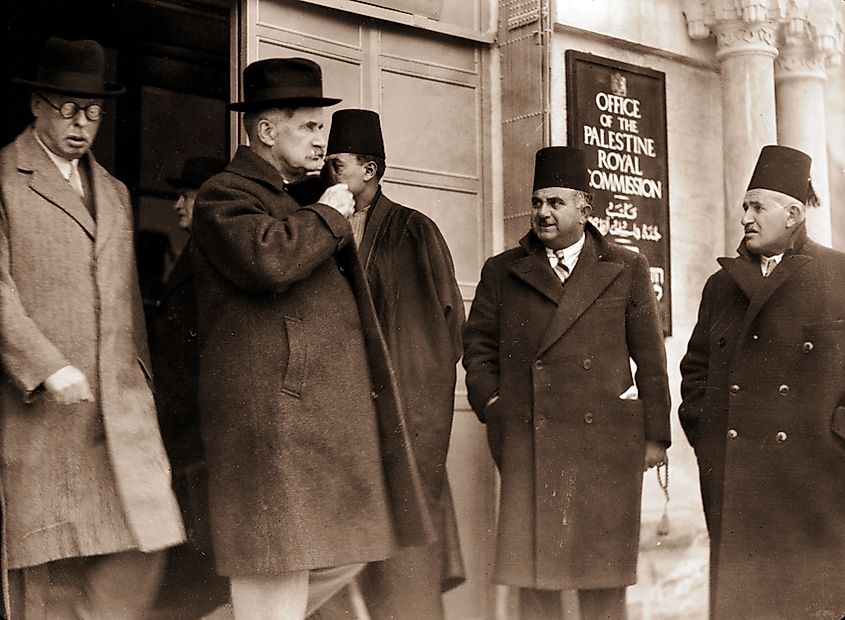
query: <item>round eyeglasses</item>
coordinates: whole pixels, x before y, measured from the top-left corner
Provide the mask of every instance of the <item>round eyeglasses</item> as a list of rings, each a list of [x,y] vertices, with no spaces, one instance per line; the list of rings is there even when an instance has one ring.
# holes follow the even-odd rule
[[[102,105],[97,103],[93,103],[86,106],[80,106],[76,103],[72,101],[64,101],[61,105],[57,105],[44,95],[39,94],[40,98],[47,102],[50,106],[59,111],[61,116],[66,119],[71,119],[75,118],[81,109],[84,113],[85,117],[92,122],[100,120],[105,112]]]

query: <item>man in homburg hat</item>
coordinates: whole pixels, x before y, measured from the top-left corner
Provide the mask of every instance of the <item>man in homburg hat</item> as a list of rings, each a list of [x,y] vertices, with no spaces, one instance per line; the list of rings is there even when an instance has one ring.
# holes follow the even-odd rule
[[[520,588],[521,620],[562,617],[560,590],[578,590],[581,619],[625,618],[625,586],[635,583],[640,525],[640,505],[643,470],[663,462],[670,442],[669,397],[664,348],[656,301],[646,259],[640,254],[605,240],[588,219],[592,209],[584,153],[571,147],[547,147],[537,152],[532,197],[531,229],[516,247],[486,261],[464,333],[464,362],[469,401],[478,418],[486,425],[489,446],[502,478],[494,581]],[[636,376],[632,378],[630,359],[636,363]]]
[[[392,559],[370,564],[358,579],[372,620],[400,618],[436,620],[444,615],[441,593],[463,582],[463,568],[456,523],[446,472],[446,460],[453,417],[456,365],[462,353],[461,330],[464,320],[463,302],[449,249],[436,224],[420,212],[393,202],[383,193],[380,182],[385,170],[385,151],[378,113],[369,110],[347,109],[333,113],[327,149],[326,167],[332,180],[346,184],[355,199],[355,211],[351,218],[354,239],[373,295],[376,310],[395,370],[430,511],[438,527],[438,541],[430,545],[404,549]]]
[[[170,470],[161,441],[152,392],[145,331],[133,250],[133,217],[126,188],[97,163],[90,150],[103,116],[103,99],[123,93],[121,86],[104,82],[104,53],[98,42],[48,39],[35,80],[16,80],[29,89],[34,122],[0,153],[0,358],[5,380],[0,387],[4,552],[9,561],[11,618],[142,618],[157,587],[166,548],[183,540],[182,524],[170,483]]]
[[[695,328],[681,364],[682,386],[681,422],[698,458],[702,496],[711,544],[711,618],[748,619],[842,618],[845,613],[845,372],[845,254],[820,246],[808,238],[805,226],[805,208],[816,203],[810,181],[810,156],[782,145],[763,147],[742,204],[744,233],[737,257],[717,259],[722,268],[706,282]]]
[[[156,382],[155,397],[164,444],[172,466],[174,487],[186,526],[188,543],[170,549],[158,605],[178,610],[180,619],[198,618],[229,599],[228,580],[215,574],[208,519],[207,484],[203,450],[199,430],[197,398],[198,362],[196,304],[189,239],[177,258],[165,282],[157,305],[151,313],[149,329],[151,355]],[[205,156],[189,158],[183,163],[179,177],[168,177],[165,181],[179,193],[173,206],[181,229],[190,233],[193,208],[198,189],[206,180],[224,169],[226,162],[215,158]]]
[[[248,620],[300,618],[349,580],[367,563],[392,556],[398,545],[430,542],[433,532],[391,366],[362,267],[357,258],[348,216],[354,211],[354,199],[345,184],[328,187],[317,202],[301,207],[286,191],[286,186],[322,168],[326,143],[323,134],[323,108],[340,100],[323,97],[321,67],[304,58],[258,60],[243,71],[244,99],[229,106],[241,112],[250,146],[241,146],[226,169],[201,187],[194,210],[192,233],[198,312],[200,366],[199,389],[200,417],[208,471],[212,539],[219,573],[230,577],[235,617]]]

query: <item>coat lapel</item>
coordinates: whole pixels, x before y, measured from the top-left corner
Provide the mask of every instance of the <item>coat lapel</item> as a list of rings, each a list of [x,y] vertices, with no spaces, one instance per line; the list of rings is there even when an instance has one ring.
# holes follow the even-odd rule
[[[589,230],[586,240],[574,270],[563,288],[563,294],[539,346],[538,355],[543,353],[562,337],[571,326],[618,276],[624,268],[622,264],[605,261],[599,251],[600,241]]]
[[[802,267],[812,260],[810,256],[798,253],[788,253],[783,258],[780,264],[767,278],[763,278],[757,261],[743,256],[735,258],[719,258],[718,262],[732,278],[749,299],[749,305],[745,313],[738,340],[742,341],[759,313],[771,296]]]
[[[17,142],[18,158],[18,169],[24,172],[31,173],[29,184],[30,188],[77,222],[93,240],[96,236],[96,225],[82,198],[61,175],[58,169],[35,139],[30,129],[22,133]]]
[[[369,214],[360,246],[358,248],[358,252],[360,259],[365,271],[367,271],[373,255],[374,246],[376,238],[383,225],[398,206],[390,200],[379,190],[378,194]]]
[[[120,208],[121,200],[113,179],[104,168],[97,163],[92,154],[88,153],[89,168],[91,172],[91,185],[97,218],[97,235],[96,246],[99,253],[113,231],[121,225],[122,208]]]

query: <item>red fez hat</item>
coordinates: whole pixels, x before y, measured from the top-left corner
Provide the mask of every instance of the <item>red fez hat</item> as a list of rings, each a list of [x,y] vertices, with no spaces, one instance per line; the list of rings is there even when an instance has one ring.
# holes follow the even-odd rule
[[[774,145],[767,145],[762,148],[749,184],[747,190],[760,189],[765,189],[782,193],[790,196],[798,200],[802,203],[812,205],[817,204],[817,199],[813,190],[810,178],[811,159],[809,155],[799,150],[784,146]]]
[[[590,193],[585,154],[579,149],[566,146],[553,146],[543,148],[536,152],[533,191],[548,187],[562,187]]]
[[[351,153],[376,157],[385,159],[385,151],[378,113],[370,110],[360,109],[345,109],[333,112],[326,152],[327,156],[339,153]]]
[[[46,40],[35,80],[15,79],[14,83],[30,87],[32,89],[88,98],[97,98],[121,95],[125,92],[124,86],[104,81],[105,71],[104,50],[98,42],[91,40],[71,41],[54,37]]]
[[[314,61],[303,58],[272,58],[254,62],[248,65],[243,71],[243,82],[244,100],[228,104],[227,109],[235,111],[254,111],[277,107],[325,107],[339,103],[341,99],[324,97],[322,87],[322,72],[320,66]]]

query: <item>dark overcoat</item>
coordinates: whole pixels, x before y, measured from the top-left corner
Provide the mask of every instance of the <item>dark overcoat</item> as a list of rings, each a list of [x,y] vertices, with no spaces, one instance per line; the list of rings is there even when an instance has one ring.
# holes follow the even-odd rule
[[[779,266],[764,279],[757,260],[741,247],[739,257],[718,259],[722,267],[705,285],[697,322],[681,365],[683,402],[680,408],[681,422],[698,458],[703,500],[711,542],[711,617],[720,619],[841,618],[845,613],[845,376],[845,254],[821,246],[808,239],[802,225]]]
[[[502,474],[495,576],[498,583],[545,589],[582,589],[624,586],[635,582],[640,523],[640,507],[645,439],[669,446],[669,399],[664,348],[657,306],[645,257],[609,242],[588,222],[585,243],[576,266],[563,287],[550,266],[543,246],[531,231],[516,247],[486,261],[464,332],[466,378],[470,405],[486,424],[490,448]],[[638,400],[623,400],[619,397],[633,385],[630,358],[637,363]],[[489,398],[498,392],[499,400],[485,408]]]
[[[31,566],[63,558],[104,554],[136,549],[150,552],[182,542],[183,532],[178,508],[170,487],[170,470],[160,437],[150,384],[148,352],[134,256],[132,213],[126,189],[88,154],[83,165],[89,168],[95,219],[28,129],[0,153],[0,354],[3,376],[0,398],[4,541],[10,569]],[[61,406],[44,393],[43,380],[69,363],[84,372],[96,400]]]
[[[369,214],[359,252],[372,293],[377,314],[397,376],[402,401],[406,414],[416,459],[422,478],[428,503],[435,520],[444,552],[442,588],[446,590],[458,585],[465,579],[456,520],[446,473],[446,460],[452,426],[457,363],[462,354],[461,335],[464,319],[462,296],[456,280],[452,258],[445,240],[434,222],[419,211],[394,203],[379,191]]]
[[[199,330],[199,397],[201,428],[208,469],[212,535],[219,571],[225,575],[276,573],[384,559],[392,554],[397,544],[430,542],[433,533],[392,371],[347,219],[322,203],[300,208],[285,191],[282,176],[268,163],[245,146],[240,148],[224,172],[205,182],[197,197],[192,227]]]

